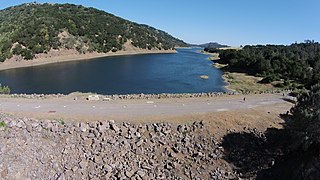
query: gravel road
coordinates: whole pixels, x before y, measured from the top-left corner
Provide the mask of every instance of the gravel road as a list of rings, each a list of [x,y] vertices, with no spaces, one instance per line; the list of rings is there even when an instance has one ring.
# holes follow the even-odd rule
[[[73,117],[76,119],[88,119],[111,118],[121,119],[132,118],[137,118],[149,116],[174,116],[187,115],[201,113],[218,112],[242,109],[247,109],[273,105],[271,104],[285,103],[282,95],[276,94],[266,94],[262,95],[247,95],[245,101],[243,101],[244,96],[238,95],[232,96],[205,98],[181,98],[146,100],[126,100],[104,101],[86,101],[83,97],[75,101],[73,96],[67,96],[63,98],[37,99],[26,99],[20,98],[0,97],[0,112],[28,115],[40,115],[43,117]]]

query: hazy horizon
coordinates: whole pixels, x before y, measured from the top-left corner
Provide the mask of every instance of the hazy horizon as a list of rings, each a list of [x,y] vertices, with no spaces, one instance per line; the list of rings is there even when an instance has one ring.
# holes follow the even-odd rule
[[[197,2],[180,0],[174,1],[165,0],[157,2],[147,1],[146,0],[134,1],[125,0],[121,1],[97,1],[93,2],[88,0],[81,1],[77,0],[56,0],[46,1],[40,0],[39,3],[65,3],[80,4],[89,7],[94,7],[123,18],[141,24],[146,24],[165,31],[177,38],[181,39],[188,43],[195,44],[201,44],[211,42],[215,42],[232,46],[260,44],[281,44],[288,45],[297,42],[301,42],[305,40],[311,40],[320,41],[319,30],[320,32],[320,25],[317,21],[317,17],[320,17],[320,12],[316,9],[320,6],[320,2],[313,0],[301,1],[297,0],[289,1],[290,0],[278,1],[273,0],[266,2],[257,2],[252,0],[232,2],[231,0],[221,2],[217,1],[202,0]],[[13,0],[0,3],[0,9],[33,1]]]

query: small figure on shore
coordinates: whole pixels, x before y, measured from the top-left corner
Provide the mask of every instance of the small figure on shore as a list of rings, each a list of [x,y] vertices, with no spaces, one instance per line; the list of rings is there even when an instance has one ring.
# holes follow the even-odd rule
[[[247,101],[246,100],[245,96],[243,99],[243,102]]]

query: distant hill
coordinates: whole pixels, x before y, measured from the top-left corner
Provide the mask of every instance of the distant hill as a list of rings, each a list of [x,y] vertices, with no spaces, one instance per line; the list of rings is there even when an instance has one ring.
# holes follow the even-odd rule
[[[211,43],[207,43],[199,45],[198,46],[209,49],[224,48],[229,47],[231,46],[223,45],[222,45],[216,42],[209,42]]]
[[[53,49],[76,49],[79,53],[96,52],[102,52],[106,53],[111,51],[115,52],[124,48],[124,45],[131,45],[138,48],[152,50],[150,49],[166,50],[174,48],[176,46],[186,46],[185,42],[173,37],[167,33],[149,26],[135,23],[94,8],[90,8],[78,5],[68,4],[48,4],[29,3],[7,8],[0,11],[0,61],[3,61],[15,55],[20,55],[25,59],[33,59],[36,54],[47,53]]]

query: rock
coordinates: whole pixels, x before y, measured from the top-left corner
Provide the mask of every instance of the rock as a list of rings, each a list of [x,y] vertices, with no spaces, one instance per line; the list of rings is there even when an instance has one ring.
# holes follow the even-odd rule
[[[14,127],[18,124],[17,123],[15,120],[11,120],[8,124],[7,126],[10,127]]]
[[[162,145],[165,145],[166,143],[166,142],[160,139],[158,142]]]
[[[80,168],[83,169],[87,168],[88,164],[89,163],[85,160],[83,158],[79,164]]]
[[[133,171],[126,171],[125,174],[128,178],[130,178],[136,173]]]
[[[209,79],[209,76],[205,75],[201,75],[200,78],[205,80]]]
[[[94,162],[98,164],[103,164],[103,160],[102,160],[101,156],[97,155],[94,157]]]
[[[89,128],[88,124],[82,123],[80,123],[80,129],[82,132],[86,132]]]
[[[144,165],[140,167],[144,168],[142,169],[151,170],[152,168],[150,166]]]
[[[158,126],[158,124],[154,124],[154,131],[156,132],[160,132],[161,131],[161,127]]]
[[[169,162],[165,164],[164,168],[168,170],[174,169],[173,168],[173,164],[170,162]]]
[[[166,135],[168,135],[170,132],[171,134],[171,129],[169,129],[162,132]]]
[[[171,148],[175,153],[179,153],[179,149],[177,147],[173,147]]]
[[[141,178],[143,178],[146,174],[143,170],[139,170],[135,173]]]
[[[76,172],[78,169],[77,165],[76,167],[75,165],[72,169],[73,172]]]
[[[99,132],[102,133],[106,131],[109,127],[109,124],[105,122],[99,122],[98,129]]]
[[[135,133],[135,134],[137,138],[141,138],[141,134],[138,132]]]
[[[109,165],[107,163],[104,167],[104,170],[108,172],[110,172],[114,169]]]
[[[111,129],[114,130],[117,134],[120,130],[117,125],[113,124],[110,124]]]
[[[13,117],[8,117],[0,113],[0,120],[8,124],[5,130],[0,132],[0,179],[15,179],[16,172],[19,172],[20,179],[134,179],[210,179],[218,178],[223,179],[237,179],[237,175],[227,166],[216,169],[217,163],[224,154],[224,147],[219,147],[220,141],[215,139],[213,134],[200,130],[204,127],[202,122],[197,122],[190,124],[171,125],[170,123],[138,124],[128,123],[116,124],[113,120],[85,123],[67,122],[63,125],[56,121],[40,120],[26,118],[20,119]],[[164,94],[158,97],[169,97],[170,95]],[[257,130],[256,135],[263,138],[263,134],[259,134]],[[123,98],[131,98],[131,95]]]
[[[215,159],[219,156],[218,155],[214,153],[210,153],[209,156],[211,158]]]
[[[34,129],[35,128],[39,126],[39,123],[38,122],[35,122],[31,123],[31,125]]]
[[[143,139],[140,139],[136,144],[137,147],[140,147],[143,143]]]
[[[21,128],[26,128],[26,126],[24,122],[22,121],[18,121],[18,124],[17,122],[16,127]]]

